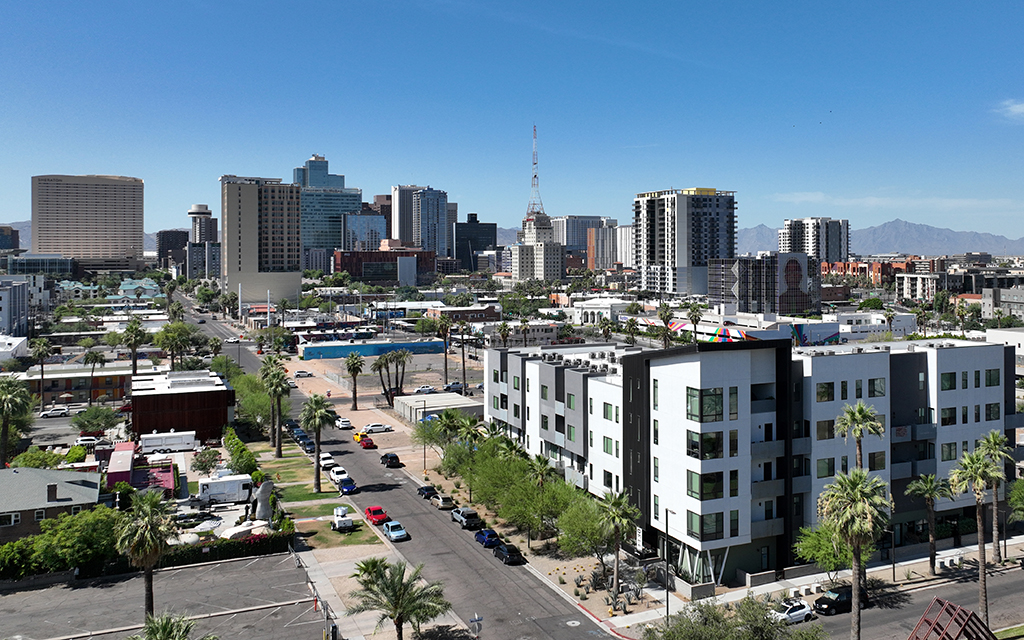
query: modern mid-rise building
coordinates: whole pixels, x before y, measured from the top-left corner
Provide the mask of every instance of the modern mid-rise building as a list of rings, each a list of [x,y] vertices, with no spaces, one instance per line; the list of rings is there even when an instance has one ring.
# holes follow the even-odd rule
[[[20,234],[18,230],[8,225],[2,225],[0,228],[0,253],[10,253],[20,249]]]
[[[392,186],[391,203],[391,214],[390,237],[411,244],[414,236],[413,213],[413,193],[429,187],[411,185]]]
[[[460,261],[462,269],[468,271],[477,271],[476,253],[495,247],[497,243],[497,223],[483,223],[479,222],[477,213],[468,213],[466,221],[454,223],[454,256]]]
[[[226,175],[221,177],[222,213],[221,265],[222,291],[237,292],[241,303],[265,303],[269,295],[272,303],[285,298],[297,301],[301,288],[301,262],[300,217],[301,187],[296,184],[285,184],[279,179]]]
[[[856,466],[856,441],[838,436],[834,425],[846,406],[862,401],[875,411],[886,432],[862,439],[864,468],[887,483],[894,502],[892,535],[897,546],[918,541],[927,522],[924,502],[904,495],[908,484],[922,473],[947,478],[961,456],[989,432],[1010,433],[1020,424],[1013,395],[1013,347],[944,339],[794,349],[790,339],[700,344],[663,350],[647,350],[612,343],[486,350],[485,358],[485,420],[500,426],[532,455],[541,454],[570,482],[595,495],[622,491],[641,512],[632,546],[659,550],[661,556],[702,582],[721,583],[741,570],[750,574],[794,565],[793,545],[800,528],[817,524],[817,499],[835,476]],[[968,493],[936,502],[939,524],[974,518],[974,497]]]
[[[554,240],[564,246],[567,252],[582,252],[587,250],[588,229],[612,226],[616,226],[617,220],[600,216],[574,215],[551,217],[551,222],[554,233]]]
[[[821,280],[819,262],[803,253],[789,253],[763,252],[755,257],[744,256],[721,260],[709,260],[708,303],[713,306],[723,305],[723,312],[728,314],[741,313],[792,315],[821,314]]]
[[[617,244],[618,238],[616,221],[609,218],[604,218],[599,226],[590,228],[586,230],[587,243],[586,248],[587,268],[591,270],[600,269],[612,269],[617,261],[618,253]]]
[[[344,239],[342,248],[346,251],[373,251],[378,249],[382,240],[387,239],[387,218],[370,210],[357,214],[346,214],[343,219]]]
[[[221,263],[222,251],[222,246],[220,242],[211,242],[193,243],[189,242],[187,246],[184,273],[188,279],[219,279],[222,275]]]
[[[631,269],[635,268],[635,257],[636,253],[634,227],[631,225],[621,225],[616,228],[616,249],[617,253],[616,262],[621,263],[624,269]]]
[[[364,203],[364,209],[369,209],[376,213],[385,216],[387,230],[384,238],[392,238],[391,230],[392,218],[392,194],[384,194],[382,195],[375,195],[372,203]]]
[[[134,177],[89,175],[78,176],[62,175],[32,176],[32,253],[54,253],[77,259],[85,268],[108,269],[134,269],[142,264],[144,232],[144,182]]]
[[[634,226],[636,254],[636,267],[639,271],[641,289],[664,294],[707,294],[709,260],[735,258],[736,236],[735,192],[704,188],[690,188],[639,193],[634,200]]]
[[[449,215],[447,199],[447,192],[427,187],[412,193],[412,227],[413,231],[412,244],[427,251],[433,251],[437,257],[449,256],[452,228],[448,223]]]
[[[212,212],[206,204],[193,204],[187,214],[191,221],[191,231],[189,242],[195,243],[214,242],[220,241],[219,240],[217,219],[212,217]]]
[[[167,268],[172,265],[179,264],[185,260],[186,246],[189,241],[190,231],[182,229],[173,229],[171,230],[162,230],[157,232],[157,258],[162,268]]]
[[[12,277],[0,276],[0,333],[10,336],[21,337],[27,335],[28,321],[30,302],[30,284],[21,277]]]
[[[825,217],[810,217],[799,219],[785,220],[782,227],[778,232],[778,252],[783,253],[804,253],[820,262],[848,262],[850,253],[849,224],[848,220],[836,219]]]
[[[344,244],[344,218],[346,214],[360,213],[362,205],[362,191],[356,188],[345,188],[345,175],[329,174],[328,163],[324,156],[313,155],[304,165],[293,170],[293,182],[301,186],[301,220],[302,268],[329,271],[332,252]]]

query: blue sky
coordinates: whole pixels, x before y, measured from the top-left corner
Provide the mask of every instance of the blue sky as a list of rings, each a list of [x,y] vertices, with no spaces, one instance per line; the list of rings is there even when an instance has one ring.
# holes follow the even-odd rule
[[[171,2],[4,2],[0,43],[0,222],[30,219],[30,176],[49,173],[131,175],[146,181],[146,231],[185,226],[189,205],[206,202],[219,214],[219,175],[230,174],[286,178],[313,153],[320,153],[368,200],[396,184],[424,184],[449,191],[449,199],[503,227],[519,226],[530,196],[531,127],[538,126],[541,194],[548,215],[608,215],[627,222],[636,192],[697,186],[737,191],[740,227],[778,226],[785,217],[820,215],[849,218],[854,229],[894,219],[1022,237],[1024,134],[1024,3],[726,2],[689,3],[428,1],[242,2]]]

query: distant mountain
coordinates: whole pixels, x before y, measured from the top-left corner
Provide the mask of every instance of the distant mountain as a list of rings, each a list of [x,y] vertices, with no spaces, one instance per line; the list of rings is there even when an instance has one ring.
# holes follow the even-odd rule
[[[31,220],[26,221],[5,223],[0,223],[0,225],[9,226],[19,231],[19,244],[21,248],[28,250],[31,248]],[[155,233],[145,233],[144,238],[143,251],[156,251],[157,245]]]
[[[510,245],[515,243],[517,238],[516,237],[517,234],[522,228],[505,228],[497,227],[497,236],[496,240],[498,245]]]
[[[778,239],[777,230],[770,228],[762,224],[755,227],[746,229],[739,229],[737,233],[737,255],[749,254],[754,255],[759,251],[772,251],[778,249]]]

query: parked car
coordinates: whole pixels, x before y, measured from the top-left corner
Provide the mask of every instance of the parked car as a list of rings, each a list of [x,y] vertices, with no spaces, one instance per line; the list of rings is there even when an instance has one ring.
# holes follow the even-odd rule
[[[475,385],[475,388],[479,390],[483,390],[484,388],[484,382],[483,384],[482,382]]]
[[[314,377],[314,374],[308,371],[302,370],[298,370],[293,373],[295,378],[303,378]]]
[[[401,463],[398,455],[393,453],[387,453],[382,455],[380,460],[381,464],[383,464],[388,468],[396,468],[401,467]]]
[[[460,524],[461,528],[466,529],[471,529],[481,527],[484,523],[475,510],[464,507],[452,510],[451,515],[451,520]]]
[[[455,505],[453,500],[449,495],[438,494],[430,497],[430,503],[440,510],[453,509]]]
[[[239,342],[239,338],[233,336],[225,339],[224,342],[230,344],[234,344]]]
[[[393,426],[380,423],[374,423],[365,426],[362,432],[368,434],[389,432],[393,431]]]
[[[394,542],[406,539],[410,536],[399,521],[391,521],[385,523],[383,526],[383,534],[389,539]]]
[[[367,436],[360,439],[359,444],[363,449],[374,449],[378,447],[371,438]]]
[[[85,446],[83,447],[95,446],[99,442],[99,438],[94,436],[82,436],[84,437],[79,437],[74,441],[74,446]]]
[[[300,427],[299,423],[293,419],[286,419],[282,424],[283,427],[290,432],[296,429],[299,429]]]
[[[381,506],[369,506],[364,511],[364,518],[372,524],[377,525],[385,522],[389,519],[386,512]]]
[[[367,435],[364,431],[360,431],[353,434],[353,440],[358,443],[363,438],[367,436]]]
[[[413,391],[414,394],[429,394],[435,392],[435,387],[428,385],[422,385]]]
[[[507,565],[524,563],[525,559],[517,547],[506,543],[501,543],[493,548],[493,555]]]
[[[491,548],[496,546],[501,543],[500,537],[498,535],[493,529],[483,529],[475,533],[475,540],[486,548]]]
[[[353,428],[349,418],[340,417],[336,419],[335,426],[341,429],[349,429]]]
[[[38,418],[70,417],[70,412],[67,406],[63,406],[44,410],[39,413]]]
[[[308,454],[314,453],[316,449],[315,443],[311,440],[307,440],[302,443],[301,447],[304,452]]]
[[[817,599],[814,604],[814,611],[821,614],[828,615],[839,613],[850,612],[852,609],[852,586],[844,586],[834,587]],[[870,601],[866,590],[862,588],[860,593],[861,609],[870,606]]]
[[[813,616],[813,611],[810,605],[805,601],[801,599],[791,598],[786,598],[772,609],[771,613],[776,619],[788,624],[794,624],[802,621],[809,622]]]
[[[291,429],[291,434],[292,438],[297,440],[303,438],[308,438],[308,436],[301,427],[296,426]]]
[[[337,466],[338,466],[337,462],[333,458],[333,456],[329,453],[320,453],[320,468],[325,471]]]
[[[335,466],[329,470],[328,475],[330,480],[336,484],[339,484],[342,479],[350,477],[349,476],[345,468],[339,465],[340,466]]]
[[[294,380],[289,378],[289,379],[285,380],[289,388],[297,388],[297,384]]]
[[[340,493],[346,495],[356,493],[358,489],[356,482],[350,477],[347,476],[340,479],[337,483]]]
[[[435,487],[431,485],[425,485],[418,488],[417,492],[419,496],[425,499],[429,499],[438,493]]]
[[[461,382],[452,382],[443,386],[444,392],[453,392],[458,393],[463,390],[463,386]]]

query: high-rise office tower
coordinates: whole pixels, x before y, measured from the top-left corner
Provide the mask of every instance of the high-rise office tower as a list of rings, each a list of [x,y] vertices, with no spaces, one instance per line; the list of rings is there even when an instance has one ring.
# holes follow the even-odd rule
[[[801,219],[785,220],[783,226],[778,232],[778,247],[780,253],[806,253],[809,257],[828,263],[849,261],[849,220],[820,217],[809,217]]]
[[[567,252],[581,252],[587,249],[588,230],[605,226],[616,226],[617,220],[600,216],[585,216],[570,215],[550,218],[554,234],[554,241],[564,245]],[[606,224],[610,221],[610,225]]]
[[[301,290],[301,248],[300,235],[301,187],[297,184],[284,184],[278,179],[225,175],[220,178],[222,194],[222,257],[221,262],[223,291],[238,292],[241,285],[240,301],[247,303],[265,302],[269,291],[271,303],[286,298],[296,301]]]
[[[32,176],[32,232],[31,249],[33,254],[58,254],[76,259],[87,268],[137,268],[141,263],[143,253],[144,189],[143,180],[131,177],[88,175],[81,176],[59,175]]]
[[[0,226],[0,252],[5,254],[14,252],[20,249],[20,236],[19,231],[8,225]]]
[[[185,259],[186,249],[189,239],[189,231],[182,229],[173,229],[171,230],[162,230],[157,232],[157,258],[162,268],[167,268],[173,264],[181,264]]]
[[[706,294],[708,290],[708,260],[735,257],[736,235],[735,192],[704,188],[691,188],[639,193],[634,200],[634,226],[636,253],[636,268],[640,271],[640,289],[665,294]]]
[[[391,203],[391,237],[410,244],[414,242],[413,209],[413,194],[417,191],[427,188],[413,185],[392,186]]]
[[[189,210],[188,215],[191,221],[191,229],[190,242],[195,243],[217,242],[219,240],[217,219],[212,217],[212,212],[206,204],[193,204]]]
[[[301,219],[302,269],[330,271],[330,259],[334,249],[342,247],[344,243],[344,215],[351,213],[359,213],[362,205],[362,193],[360,189],[345,188],[345,175],[329,174],[328,163],[324,156],[314,155],[302,166],[293,170],[293,181],[301,187]]]
[[[616,228],[616,249],[617,253],[616,262],[621,263],[624,269],[631,269],[635,268],[635,240],[634,227],[631,225],[621,225]]]
[[[609,218],[604,218],[600,226],[587,229],[587,243],[586,247],[587,261],[587,268],[592,270],[599,269],[609,269],[613,268],[618,256],[617,247],[617,222]]]
[[[468,271],[477,271],[476,253],[493,247],[497,244],[496,239],[497,223],[479,223],[477,213],[468,213],[466,222],[457,222],[454,226],[454,255],[461,263],[461,268]]]
[[[386,229],[385,238],[391,238],[392,212],[392,194],[385,194],[383,195],[375,195],[372,203],[364,203],[364,210],[368,209],[385,217],[386,225]]]
[[[412,209],[413,235],[412,243],[426,251],[434,251],[437,257],[443,257],[448,256],[451,243],[450,234],[450,228],[448,224],[449,214],[447,204],[447,192],[434,189],[428,187],[412,193],[413,205]]]
[[[454,202],[447,202],[447,231],[449,239],[449,257],[454,257],[454,233],[455,225],[458,221],[458,203]]]

